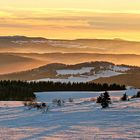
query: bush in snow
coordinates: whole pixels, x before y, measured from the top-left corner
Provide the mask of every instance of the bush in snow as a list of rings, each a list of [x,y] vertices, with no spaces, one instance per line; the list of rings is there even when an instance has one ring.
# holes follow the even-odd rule
[[[140,91],[138,92],[137,93],[137,97],[140,98]]]
[[[128,101],[129,99],[127,94],[125,94],[127,93],[123,94],[122,98],[121,96],[121,101]]]
[[[32,101],[26,101],[22,103],[25,104],[23,105],[28,107],[33,105],[34,104],[36,103]]]
[[[28,102],[24,102],[24,106],[28,107],[28,109],[37,108],[37,106],[39,103],[31,101],[26,101]]]
[[[49,106],[45,103],[29,102],[24,102],[24,106],[28,107],[29,110],[33,108],[36,108],[38,110],[42,110],[43,112],[44,113],[48,111],[49,110]]]
[[[58,106],[60,106],[64,105],[65,101],[61,99],[55,99],[52,101],[54,105],[55,104]]]
[[[57,101],[57,105],[60,106],[64,105],[65,101],[60,99]]]
[[[135,95],[130,98],[140,98],[140,91],[138,91],[136,95]]]
[[[69,98],[68,101],[70,102],[74,102],[73,98]]]
[[[28,102],[23,102],[24,106],[28,106]]]

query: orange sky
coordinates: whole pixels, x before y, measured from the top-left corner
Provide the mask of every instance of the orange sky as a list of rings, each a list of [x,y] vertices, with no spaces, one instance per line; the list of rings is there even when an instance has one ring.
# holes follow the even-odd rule
[[[23,0],[25,1],[17,0],[5,0],[0,2],[0,27],[1,35],[17,35],[38,36],[42,36],[48,38],[64,38],[68,39],[83,38],[120,38],[130,40],[136,40],[140,41],[140,1],[138,0],[133,1],[131,0],[71,0],[41,0],[37,1],[33,0]]]

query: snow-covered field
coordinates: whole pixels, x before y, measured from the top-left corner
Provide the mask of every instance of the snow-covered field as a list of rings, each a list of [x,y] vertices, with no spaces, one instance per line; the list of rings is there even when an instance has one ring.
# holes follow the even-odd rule
[[[109,70],[105,70],[107,71],[101,71],[103,72],[93,75],[88,75],[90,76],[85,75],[75,76],[71,75],[70,77],[66,78],[54,78],[56,79],[50,78],[45,78],[37,80],[35,81],[45,81],[60,82],[65,83],[72,82],[70,83],[76,82],[80,83],[81,82],[85,82],[83,83],[87,82],[97,79],[101,77],[109,77],[118,75],[122,74],[122,73]]]
[[[110,64],[110,67],[102,67],[101,65],[100,70],[99,69],[97,73],[95,69],[95,67],[83,67],[80,69],[64,69],[56,70],[57,76],[58,77],[52,78],[47,78],[39,79],[36,81],[45,81],[62,82],[66,83],[71,82],[89,82],[102,77],[110,77],[119,75],[123,74],[129,70],[130,70],[130,68],[122,66],[111,66]],[[67,76],[67,77],[63,78],[65,77],[62,76]],[[60,77],[64,77],[62,78]]]
[[[80,83],[78,82],[87,82],[103,77],[109,77],[119,75],[123,74],[122,73],[109,70],[104,70],[106,71],[103,71],[97,74],[91,75],[87,76],[89,75],[84,75],[76,76],[72,75],[67,78],[54,78],[56,79],[50,78],[45,78],[37,80],[38,81],[48,81],[59,82],[66,83],[71,82],[71,83],[76,82]]]
[[[62,75],[73,74],[81,74],[88,73],[93,69],[94,71],[94,67],[82,67],[84,68],[73,70],[65,70],[67,69],[62,70],[58,70],[56,71],[58,75]]]
[[[133,99],[128,102],[122,102],[118,100],[122,94],[126,92],[124,91],[114,91],[109,93],[114,101],[110,106],[110,108],[106,109],[101,109],[100,105],[90,101],[90,98],[94,98],[98,96],[101,92],[50,92],[36,93],[38,101],[47,102],[50,106],[50,111],[46,113],[42,113],[41,111],[34,109],[28,110],[23,106],[22,102],[0,102],[0,140],[115,140],[140,140],[140,99]],[[57,107],[52,104],[52,100],[56,98],[59,99],[59,98],[64,99],[66,103],[61,107]],[[126,91],[130,96],[136,94],[137,90],[133,89]],[[74,98],[74,102],[70,103],[68,101],[69,97]]]

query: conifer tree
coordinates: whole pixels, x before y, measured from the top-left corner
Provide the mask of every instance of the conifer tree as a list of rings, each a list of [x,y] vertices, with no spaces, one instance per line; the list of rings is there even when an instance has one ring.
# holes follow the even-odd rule
[[[109,107],[110,102],[111,104],[111,99],[109,93],[107,91],[103,93],[101,103],[102,108],[106,108]]]

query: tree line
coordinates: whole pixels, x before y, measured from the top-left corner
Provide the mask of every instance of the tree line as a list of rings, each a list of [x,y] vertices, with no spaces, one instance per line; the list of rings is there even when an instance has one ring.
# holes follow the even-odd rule
[[[111,84],[105,84],[87,83],[70,83],[52,82],[41,82],[30,81],[32,82],[24,81],[17,81],[3,80],[5,81],[0,81],[0,100],[33,100],[36,98],[34,92],[52,91],[96,91],[121,90],[126,90],[125,85]]]

